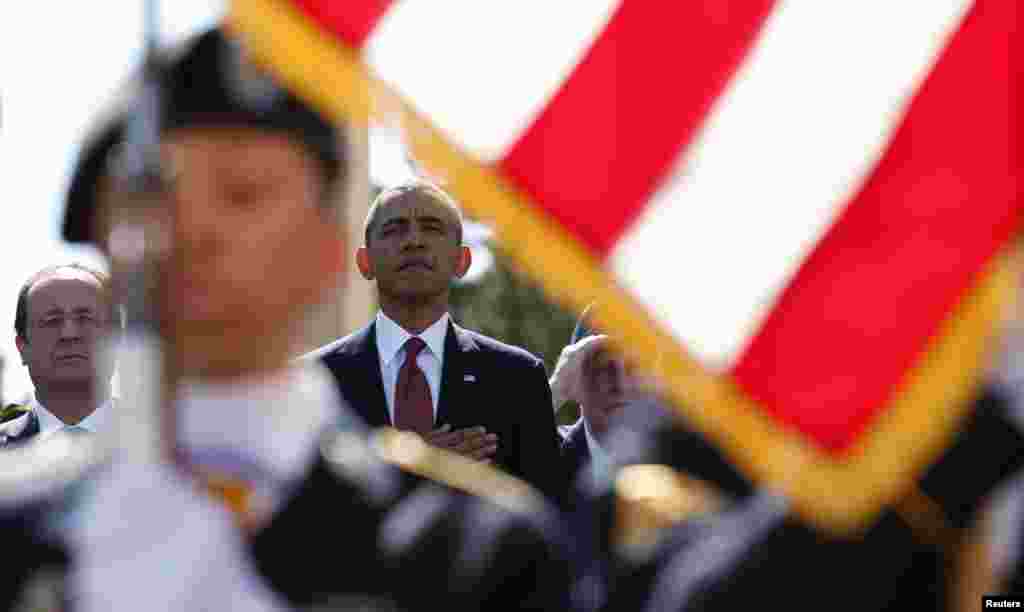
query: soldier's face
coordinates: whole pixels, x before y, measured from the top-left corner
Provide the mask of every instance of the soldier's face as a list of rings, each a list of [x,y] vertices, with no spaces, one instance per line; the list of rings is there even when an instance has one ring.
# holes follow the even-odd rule
[[[168,193],[172,245],[164,285],[164,316],[188,366],[202,372],[227,374],[259,367],[263,359],[281,359],[281,337],[291,334],[309,306],[320,301],[324,291],[336,283],[345,252],[340,229],[321,207],[324,185],[318,162],[303,146],[284,136],[248,129],[189,129],[174,130],[165,139],[165,153],[172,178]]]
[[[452,280],[465,272],[468,256],[458,237],[458,218],[451,209],[428,196],[414,192],[409,192],[389,200],[381,206],[370,232],[370,240],[366,248],[370,277],[376,281],[381,294],[405,301],[436,298],[447,294]]]
[[[29,291],[27,305],[27,324],[26,337],[17,337],[17,345],[36,387],[89,385],[96,376],[110,376],[110,369],[100,343],[110,328],[109,311],[97,280],[87,273],[68,269],[61,269],[36,283]]]

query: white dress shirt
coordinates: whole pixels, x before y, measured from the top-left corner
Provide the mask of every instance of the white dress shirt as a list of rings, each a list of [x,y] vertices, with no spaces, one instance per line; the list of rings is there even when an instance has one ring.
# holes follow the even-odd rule
[[[600,444],[596,438],[592,433],[585,417],[583,420],[586,440],[590,454],[590,460],[589,467],[594,484],[601,484],[607,482],[611,475],[613,468],[613,462],[611,456]]]
[[[315,458],[319,437],[329,425],[338,423],[342,412],[340,396],[325,367],[316,362],[293,366],[275,378],[223,384],[185,382],[179,389],[178,418],[179,446],[197,465],[211,469],[255,471],[236,475],[253,477],[261,492],[276,508],[289,488],[303,477]]]
[[[376,319],[376,341],[390,422],[394,424],[394,398],[398,375],[406,357],[405,342],[413,336],[382,312],[378,312]],[[417,357],[416,363],[425,375],[430,389],[434,416],[436,422],[442,370],[444,361],[444,347],[448,327],[449,315],[446,313],[417,336],[425,342],[426,346]]]
[[[47,436],[69,426],[42,405],[34,395],[29,404],[30,409],[37,414],[39,425],[39,437]],[[98,406],[92,413],[75,425],[76,426],[94,433],[105,431],[108,415],[114,400],[108,399]]]

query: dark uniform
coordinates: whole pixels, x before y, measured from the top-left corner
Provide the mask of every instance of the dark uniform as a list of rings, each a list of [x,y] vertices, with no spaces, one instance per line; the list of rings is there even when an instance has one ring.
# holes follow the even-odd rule
[[[969,421],[943,456],[929,468],[907,500],[886,511],[860,538],[840,539],[823,535],[791,516],[783,499],[750,489],[721,514],[704,520],[685,520],[663,531],[657,544],[637,562],[611,555],[616,562],[607,603],[608,610],[737,610],[779,605],[787,609],[892,610],[914,608],[934,610],[948,609],[953,556],[986,497],[999,484],[1018,472],[1024,462],[1024,434],[1006,417],[1007,398],[1001,390],[991,385],[979,396]],[[741,484],[718,465],[704,464],[705,474],[719,474],[717,485]],[[747,487],[741,486],[733,491],[742,495]]]
[[[542,498],[519,481],[440,451],[408,444],[384,432],[369,443],[364,432],[338,430],[325,434],[321,450],[305,478],[265,527],[248,537],[254,572],[281,598],[296,609],[359,610],[480,610],[491,606],[523,610],[570,610],[568,565],[560,543],[559,527]],[[81,510],[81,497],[95,486],[105,464],[81,449],[58,465],[47,455],[47,467],[32,474],[35,492],[14,494],[18,481],[1,482],[0,529],[6,559],[14,560],[0,576],[0,586],[13,597],[0,604],[0,610],[32,610],[42,602],[66,600],[73,605],[71,581],[79,552],[73,546],[74,515]],[[28,445],[11,453],[34,453],[37,445]],[[175,568],[176,559],[167,559],[167,568]]]
[[[323,457],[301,488],[271,524],[252,539],[253,551],[261,572],[275,588],[297,606],[329,601],[339,604],[353,593],[391,603],[401,610],[432,609],[477,610],[495,607],[529,610],[568,610],[569,572],[559,539],[559,527],[543,499],[521,482],[482,465],[412,442],[405,435],[382,431],[369,445],[360,437],[341,433],[326,443]],[[296,558],[309,558],[309,563],[295,563]]]
[[[527,485],[494,469],[423,445],[417,439],[390,432],[371,434],[348,419],[349,409],[337,402],[339,426],[325,432],[304,476],[295,482],[267,522],[244,537],[246,559],[239,561],[228,550],[224,556],[251,576],[240,581],[247,609],[479,610],[484,609],[569,610],[569,569],[556,513]],[[115,465],[86,441],[60,470],[55,462],[34,467],[35,473],[0,478],[0,534],[5,558],[20,561],[2,574],[0,610],[19,610],[65,598],[74,609],[74,584],[82,588],[82,563],[95,556],[83,549],[82,525],[90,521],[88,501],[120,486]],[[232,125],[279,131],[299,138],[319,158],[332,178],[344,173],[336,130],[289,94],[241,72],[239,50],[216,29],[194,39],[164,74],[166,127]],[[97,185],[124,131],[124,119],[114,118],[84,149],[72,181],[63,228],[65,239],[74,242],[91,241]],[[17,493],[22,482],[36,482],[34,494]],[[169,605],[154,592],[153,610]],[[167,572],[186,560],[167,558]],[[149,519],[125,513],[125,524]],[[219,546],[220,539],[194,545]],[[38,452],[33,444],[18,452]]]

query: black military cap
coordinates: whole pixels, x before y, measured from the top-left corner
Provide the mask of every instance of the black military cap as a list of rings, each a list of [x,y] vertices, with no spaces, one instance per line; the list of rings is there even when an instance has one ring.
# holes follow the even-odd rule
[[[62,235],[66,241],[74,243],[91,242],[92,221],[96,203],[97,190],[100,179],[106,173],[109,159],[123,138],[124,132],[124,122],[119,118],[103,126],[100,131],[84,144],[79,155],[69,187],[66,198],[65,212],[62,224]]]
[[[187,127],[248,127],[287,134],[306,146],[319,159],[327,184],[332,186],[345,179],[344,135],[324,117],[281,87],[267,74],[249,62],[241,45],[216,28],[189,39],[182,48],[165,54],[161,83],[162,109],[161,126],[164,130]],[[89,242],[98,181],[107,171],[110,160],[124,138],[128,107],[115,108],[114,118],[106,121],[84,145],[78,158],[68,192],[62,234],[68,242]]]

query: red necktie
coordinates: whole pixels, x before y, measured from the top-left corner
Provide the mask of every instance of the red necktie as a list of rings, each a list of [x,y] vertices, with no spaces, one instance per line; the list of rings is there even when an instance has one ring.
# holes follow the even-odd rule
[[[433,407],[430,389],[425,375],[416,362],[417,356],[426,345],[423,340],[417,337],[413,337],[405,342],[406,357],[397,377],[394,400],[394,424],[397,429],[414,431],[421,434],[427,434],[433,427]]]

